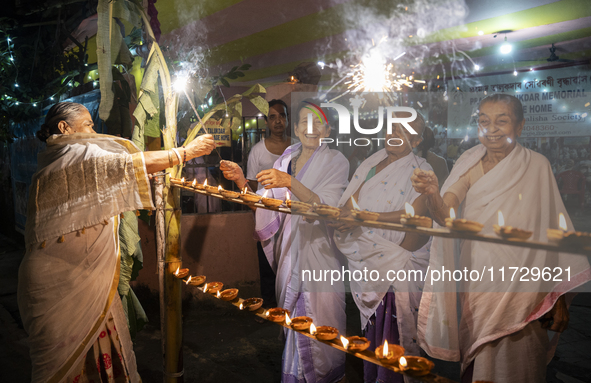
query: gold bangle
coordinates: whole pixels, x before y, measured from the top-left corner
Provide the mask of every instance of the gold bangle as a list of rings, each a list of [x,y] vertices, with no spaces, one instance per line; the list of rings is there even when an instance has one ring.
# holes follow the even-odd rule
[[[172,168],[173,167],[173,163],[172,154],[171,150],[167,150],[168,154],[169,168]]]

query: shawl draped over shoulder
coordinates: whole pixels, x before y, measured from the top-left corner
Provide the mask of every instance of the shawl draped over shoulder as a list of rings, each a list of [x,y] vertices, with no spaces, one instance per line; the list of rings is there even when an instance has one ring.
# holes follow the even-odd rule
[[[591,273],[588,260],[584,256],[474,241],[455,241],[437,237],[432,242],[430,264],[430,270],[452,269],[487,270],[482,281],[443,282],[427,279],[419,311],[418,332],[421,347],[432,357],[453,361],[461,360],[463,369],[474,359],[480,346],[521,330],[530,322],[538,319],[550,310],[561,295],[591,280]],[[570,231],[574,228],[563,204],[550,164],[543,156],[517,144],[511,153],[475,183],[469,190],[461,208],[463,218],[484,224],[483,234],[493,235],[493,224],[497,224],[497,211],[502,211],[506,225],[533,231],[532,240],[546,242],[547,238],[546,228],[558,228],[559,213],[564,213]],[[458,160],[441,191],[441,195],[486,154],[486,147],[478,145],[464,153]],[[509,267],[532,269],[563,270],[562,275],[549,281],[534,281],[531,275],[526,282],[519,276],[511,281]],[[501,275],[499,269],[505,268],[505,281],[500,283]],[[495,272],[492,282],[489,269],[492,267]],[[565,273],[570,266],[570,279]]]
[[[39,155],[38,172],[33,176],[27,211],[26,236],[27,251],[19,269],[18,303],[25,329],[29,335],[33,382],[60,382],[78,372],[74,371],[97,339],[99,330],[108,318],[113,319],[120,337],[123,362],[128,370],[132,383],[140,380],[135,368],[135,359],[125,317],[117,292],[119,277],[119,240],[118,235],[119,213],[137,209],[153,209],[149,181],[142,152],[128,140],[95,134],[74,134],[50,137],[47,142],[47,149]]]
[[[280,307],[290,310],[292,316],[303,315],[311,317],[315,323],[335,326],[344,334],[346,324],[345,311],[344,286],[342,282],[331,285],[330,281],[313,281],[307,276],[302,274],[302,270],[321,272],[325,270],[341,270],[344,263],[332,241],[332,231],[323,221],[307,222],[301,216],[281,213],[257,208],[256,215],[255,237],[261,241],[269,263],[277,275],[276,284],[277,301]],[[286,331],[286,344],[283,357],[283,382],[300,382],[305,377],[306,382],[325,382],[339,380],[344,374],[344,356],[336,350],[312,341],[301,335],[297,336],[291,331]],[[318,147],[314,153],[296,177],[302,184],[318,195],[322,203],[335,206],[347,184],[349,163],[340,152],[323,145]],[[275,169],[287,172],[292,156],[300,150],[302,144],[297,144],[287,148],[281,157],[274,164]],[[269,197],[285,200],[287,188],[269,189]],[[262,189],[257,192],[262,195],[266,190]]]
[[[380,274],[378,278],[367,278],[367,280],[351,279],[351,288],[353,297],[360,311],[362,330],[366,327],[369,319],[375,312],[391,285],[395,292],[396,311],[401,343],[410,354],[419,355],[420,351],[416,341],[416,327],[417,315],[423,283],[419,280],[389,281],[386,275],[389,270],[419,271],[423,275],[427,267],[429,258],[428,243],[420,249],[414,252],[407,251],[398,245],[404,240],[405,232],[363,227],[358,227],[350,232],[343,233],[335,232],[335,242],[338,248],[347,258],[351,273],[367,269],[367,274],[377,270]],[[421,195],[413,189],[410,178],[418,162],[422,170],[432,170],[426,160],[411,153],[391,163],[366,182],[368,172],[387,157],[387,151],[383,148],[365,160],[356,171],[350,183],[339,202],[339,206],[345,205],[350,197],[361,187],[358,204],[361,209],[381,213],[403,210],[406,202],[411,203]]]

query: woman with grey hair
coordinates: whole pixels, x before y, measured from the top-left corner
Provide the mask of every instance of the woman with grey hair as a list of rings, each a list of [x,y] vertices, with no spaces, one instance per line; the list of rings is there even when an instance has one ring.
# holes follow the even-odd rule
[[[32,382],[60,382],[101,381],[101,376],[117,382],[140,382],[127,324],[117,289],[119,278],[120,262],[118,229],[120,213],[138,209],[153,209],[148,174],[163,170],[190,159],[210,153],[214,147],[212,135],[201,136],[182,148],[165,151],[142,152],[129,140],[95,133],[90,113],[82,104],[63,102],[54,105],[47,114],[45,121],[37,135],[48,147],[38,155],[38,170],[33,177],[29,193],[25,239],[26,253],[19,270],[18,303],[24,327],[29,335],[29,345],[32,364]]]

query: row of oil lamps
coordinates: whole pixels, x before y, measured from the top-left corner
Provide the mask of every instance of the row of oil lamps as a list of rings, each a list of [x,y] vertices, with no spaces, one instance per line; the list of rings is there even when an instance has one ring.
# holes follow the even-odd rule
[[[401,345],[389,344],[386,340],[383,345],[378,346],[375,351],[375,358],[383,364],[393,367],[395,370],[417,376],[427,375],[434,366],[433,362],[425,358],[416,356],[404,356],[405,349]],[[330,342],[335,340],[339,335],[338,329],[330,326],[315,326],[311,317],[303,316],[290,318],[288,310],[281,308],[273,308],[265,311],[264,315],[267,320],[284,325],[296,331],[302,332],[306,331],[320,341]],[[206,276],[190,276],[188,268],[179,268],[172,274],[177,278],[183,280],[186,285],[197,286],[203,285],[202,292],[211,294],[224,301],[235,301],[238,297],[239,289],[233,288],[223,290],[223,282],[213,282],[205,283]],[[348,337],[340,336],[340,340],[344,349],[349,352],[353,353],[365,351],[370,345],[370,341],[364,337],[354,336]],[[264,300],[260,298],[249,298],[242,301],[239,306],[240,310],[254,311],[260,309]]]
[[[314,212],[319,215],[329,218],[339,218],[342,209],[321,203],[312,205],[299,201],[292,201],[287,191],[285,201],[278,199],[266,197],[268,190],[266,190],[263,196],[247,191],[246,187],[240,192],[226,190],[219,186],[209,186],[206,179],[203,185],[194,180],[192,182],[181,179],[171,178],[171,183],[221,195],[226,198],[234,199],[239,198],[248,203],[261,202],[268,207],[278,207],[283,205],[297,213]],[[547,229],[548,240],[553,243],[566,246],[591,246],[591,234],[577,231],[568,231],[564,214],[559,213],[559,229]],[[534,232],[506,225],[502,212],[498,210],[498,224],[492,226],[497,235],[504,239],[519,240],[524,241],[530,238]],[[450,217],[446,219],[446,227],[453,231],[477,234],[483,229],[484,225],[478,222],[465,219],[457,219],[453,208],[450,208]],[[415,215],[413,206],[407,202],[405,206],[405,213],[401,217],[400,222],[404,225],[415,227],[432,227],[432,219],[424,216]],[[350,197],[353,205],[352,215],[355,219],[366,221],[377,221],[380,213],[360,209],[353,197]]]
[[[229,199],[241,199],[242,201],[252,203],[261,202],[268,207],[278,207],[284,204],[286,207],[291,208],[291,201],[288,194],[287,192],[286,201],[267,197],[268,191],[267,189],[262,197],[255,193],[248,191],[246,187],[240,192],[223,189],[221,185],[215,186],[211,186],[207,184],[207,179],[202,185],[195,180],[186,182],[184,177],[181,179],[173,178],[169,179],[172,184],[181,186],[190,187],[197,190],[203,190],[209,193],[217,194]]]

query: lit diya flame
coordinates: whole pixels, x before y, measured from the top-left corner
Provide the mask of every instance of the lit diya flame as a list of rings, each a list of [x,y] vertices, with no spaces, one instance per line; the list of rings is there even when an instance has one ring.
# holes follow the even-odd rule
[[[385,340],[383,348],[383,350],[382,354],[383,358],[387,358],[389,353],[388,347],[388,343],[387,340]]]
[[[312,323],[310,326],[309,330],[311,335],[315,335],[317,331],[316,326]]]
[[[218,187],[218,191],[220,194],[223,189],[220,184]]]
[[[267,198],[267,197],[269,190],[268,188],[267,191],[266,189],[262,197],[263,198]]]
[[[340,339],[342,343],[344,348],[347,349],[348,349],[349,341],[348,339],[342,336],[340,336]]]
[[[189,284],[192,278],[192,276],[189,276],[188,280],[185,282],[187,285]]]
[[[456,219],[456,215],[454,209],[452,208],[450,208],[450,217],[453,221],[454,220]]]
[[[361,210],[361,209],[353,197],[354,196],[351,196],[351,200],[353,208],[356,210]]]
[[[242,310],[244,309],[243,303],[241,302],[239,306],[239,309]]]
[[[207,185],[207,179],[206,178],[203,185],[204,185],[205,188]]]
[[[267,310],[266,314],[265,312],[265,316],[269,317],[270,313],[270,310]]]
[[[287,326],[291,325],[291,321],[292,322],[288,314],[286,312],[285,317],[285,323]]]
[[[218,298],[222,297],[221,296],[220,292],[218,289],[216,296]]]
[[[410,203],[406,202],[405,205],[405,210],[406,214],[410,216],[410,217],[414,217],[415,213],[413,206]]]
[[[241,194],[247,194],[247,186],[244,186],[244,187],[241,192],[243,193]]]
[[[186,178],[182,177],[181,182],[183,185],[185,183],[185,179]]]
[[[503,226],[505,225],[505,221],[502,213],[499,209],[498,214],[498,225],[502,227]]]
[[[406,358],[403,356],[401,356],[399,360],[399,364],[402,370],[406,369],[408,365]]]
[[[559,228],[563,230],[563,231],[567,231],[567,225],[565,217],[563,213],[560,213],[559,216]]]
[[[178,275],[180,270],[180,265],[175,272],[175,273],[173,274]]]
[[[195,178],[194,181],[193,181],[191,186],[194,187],[195,187],[195,186],[197,182]]]
[[[204,294],[207,290],[208,284],[206,283],[203,288],[203,289]]]
[[[289,191],[286,191],[286,201],[289,201],[290,199],[290,195]]]

